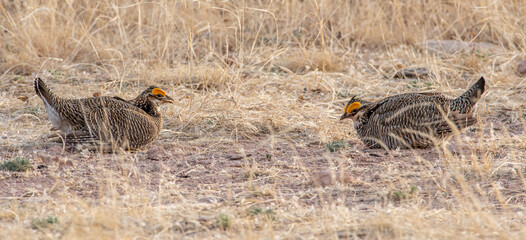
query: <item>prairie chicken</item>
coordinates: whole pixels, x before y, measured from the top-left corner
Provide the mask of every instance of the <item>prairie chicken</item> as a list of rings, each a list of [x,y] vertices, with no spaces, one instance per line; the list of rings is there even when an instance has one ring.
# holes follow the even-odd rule
[[[128,149],[134,149],[145,145],[155,140],[159,133],[162,127],[162,119],[159,106],[164,103],[174,103],[173,99],[159,88],[152,86],[142,92],[134,99],[127,101],[121,98],[104,96],[79,99],[69,99],[61,98],[52,93],[45,83],[37,77],[34,83],[35,90],[38,96],[43,100],[50,120],[55,128],[65,133],[62,137],[69,143],[83,143],[87,142],[91,143],[100,142],[107,144],[112,144],[111,147],[122,147]]]
[[[388,97],[376,102],[364,101],[355,97],[351,99],[345,107],[344,112],[340,119],[351,118],[354,122],[354,126],[361,140],[370,148],[383,148],[387,149],[404,148],[426,148],[434,145],[434,140],[442,140],[452,135],[454,131],[473,125],[476,121],[473,110],[475,105],[485,90],[485,80],[482,76],[472,87],[460,96],[454,99],[450,99],[439,93],[408,93]]]

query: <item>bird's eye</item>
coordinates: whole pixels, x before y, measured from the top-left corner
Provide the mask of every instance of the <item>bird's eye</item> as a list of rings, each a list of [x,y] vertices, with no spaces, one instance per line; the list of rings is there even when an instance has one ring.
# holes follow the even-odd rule
[[[353,109],[351,113],[353,114],[357,113],[358,109],[354,109],[354,111]]]
[[[164,96],[162,94],[158,94],[156,95],[158,98],[162,98]]]

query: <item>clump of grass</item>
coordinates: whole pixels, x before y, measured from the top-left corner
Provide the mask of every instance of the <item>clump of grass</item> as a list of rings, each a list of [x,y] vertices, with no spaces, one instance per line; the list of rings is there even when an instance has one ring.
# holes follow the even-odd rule
[[[50,76],[59,77],[66,77],[67,75],[67,73],[61,71],[57,71],[49,70],[47,71],[52,75]]]
[[[250,192],[250,196],[255,198],[267,196],[271,196],[273,194],[267,190],[262,190],[258,188],[252,184],[251,183],[248,187],[248,191]]]
[[[220,214],[217,219],[216,222],[217,225],[223,230],[224,230],[228,229],[231,225],[231,223],[229,215],[225,214]]]
[[[419,190],[417,186],[415,186],[411,185],[409,190],[408,191],[400,190],[395,191],[391,193],[391,196],[393,200],[399,202],[405,200],[414,198],[418,193]]]
[[[397,190],[392,193],[392,196],[395,201],[401,201],[406,199],[407,197],[404,191],[402,190]]]
[[[339,140],[335,140],[331,142],[330,142],[324,147],[331,152],[335,152],[348,146],[347,145],[344,141],[345,140],[341,139]]]
[[[33,168],[30,160],[24,157],[18,156],[10,160],[4,161],[0,166],[0,170],[15,172],[25,172],[30,170]]]
[[[46,218],[41,218],[33,219],[31,222],[31,227],[34,229],[40,229],[47,228],[59,222],[57,217],[49,216]]]
[[[432,83],[426,82],[421,82],[418,80],[411,80],[406,87],[410,89],[418,89],[423,88],[427,90],[431,89]]]
[[[254,178],[255,178],[263,176],[268,176],[269,174],[270,173],[264,170],[256,169],[250,169],[245,171],[240,175],[245,179]]]
[[[417,194],[419,190],[420,189],[416,186],[411,185],[410,188],[410,192],[408,192],[412,195]]]
[[[252,206],[247,210],[248,214],[249,215],[253,216],[261,214],[263,210],[261,209],[263,208]]]
[[[267,208],[263,209],[261,207],[253,206],[247,209],[248,216],[263,216],[273,220],[274,218],[275,213],[271,208]]]

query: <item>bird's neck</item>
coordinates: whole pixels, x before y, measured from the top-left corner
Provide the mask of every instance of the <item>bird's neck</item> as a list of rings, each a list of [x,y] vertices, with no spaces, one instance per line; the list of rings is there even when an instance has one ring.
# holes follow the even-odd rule
[[[149,115],[155,117],[161,117],[161,114],[159,108],[155,103],[148,99],[135,98],[135,99],[130,100],[129,103],[141,109],[147,113]]]

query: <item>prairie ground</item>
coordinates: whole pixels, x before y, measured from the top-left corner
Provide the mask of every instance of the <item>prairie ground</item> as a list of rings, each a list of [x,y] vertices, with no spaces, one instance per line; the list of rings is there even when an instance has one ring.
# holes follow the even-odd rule
[[[27,171],[0,170],[0,239],[442,239],[523,239],[526,235],[526,136],[526,81],[518,71],[519,62],[526,58],[526,7],[522,1],[436,1],[168,1],[152,2],[130,1],[4,1],[0,3],[1,42],[0,59],[0,163],[24,160],[28,166]],[[431,149],[385,151],[367,149],[359,139],[350,121],[339,121],[345,103],[354,95],[373,100],[405,92],[442,92],[452,98],[460,95],[481,76],[487,78],[487,91],[477,105],[478,124]],[[44,104],[33,91],[34,76],[41,76],[56,94],[65,97],[117,96],[130,99],[152,84],[164,89],[177,102],[162,107],[164,126],[159,138],[152,144],[133,152],[102,153],[79,146],[64,146],[43,141],[42,136],[53,132]]]

